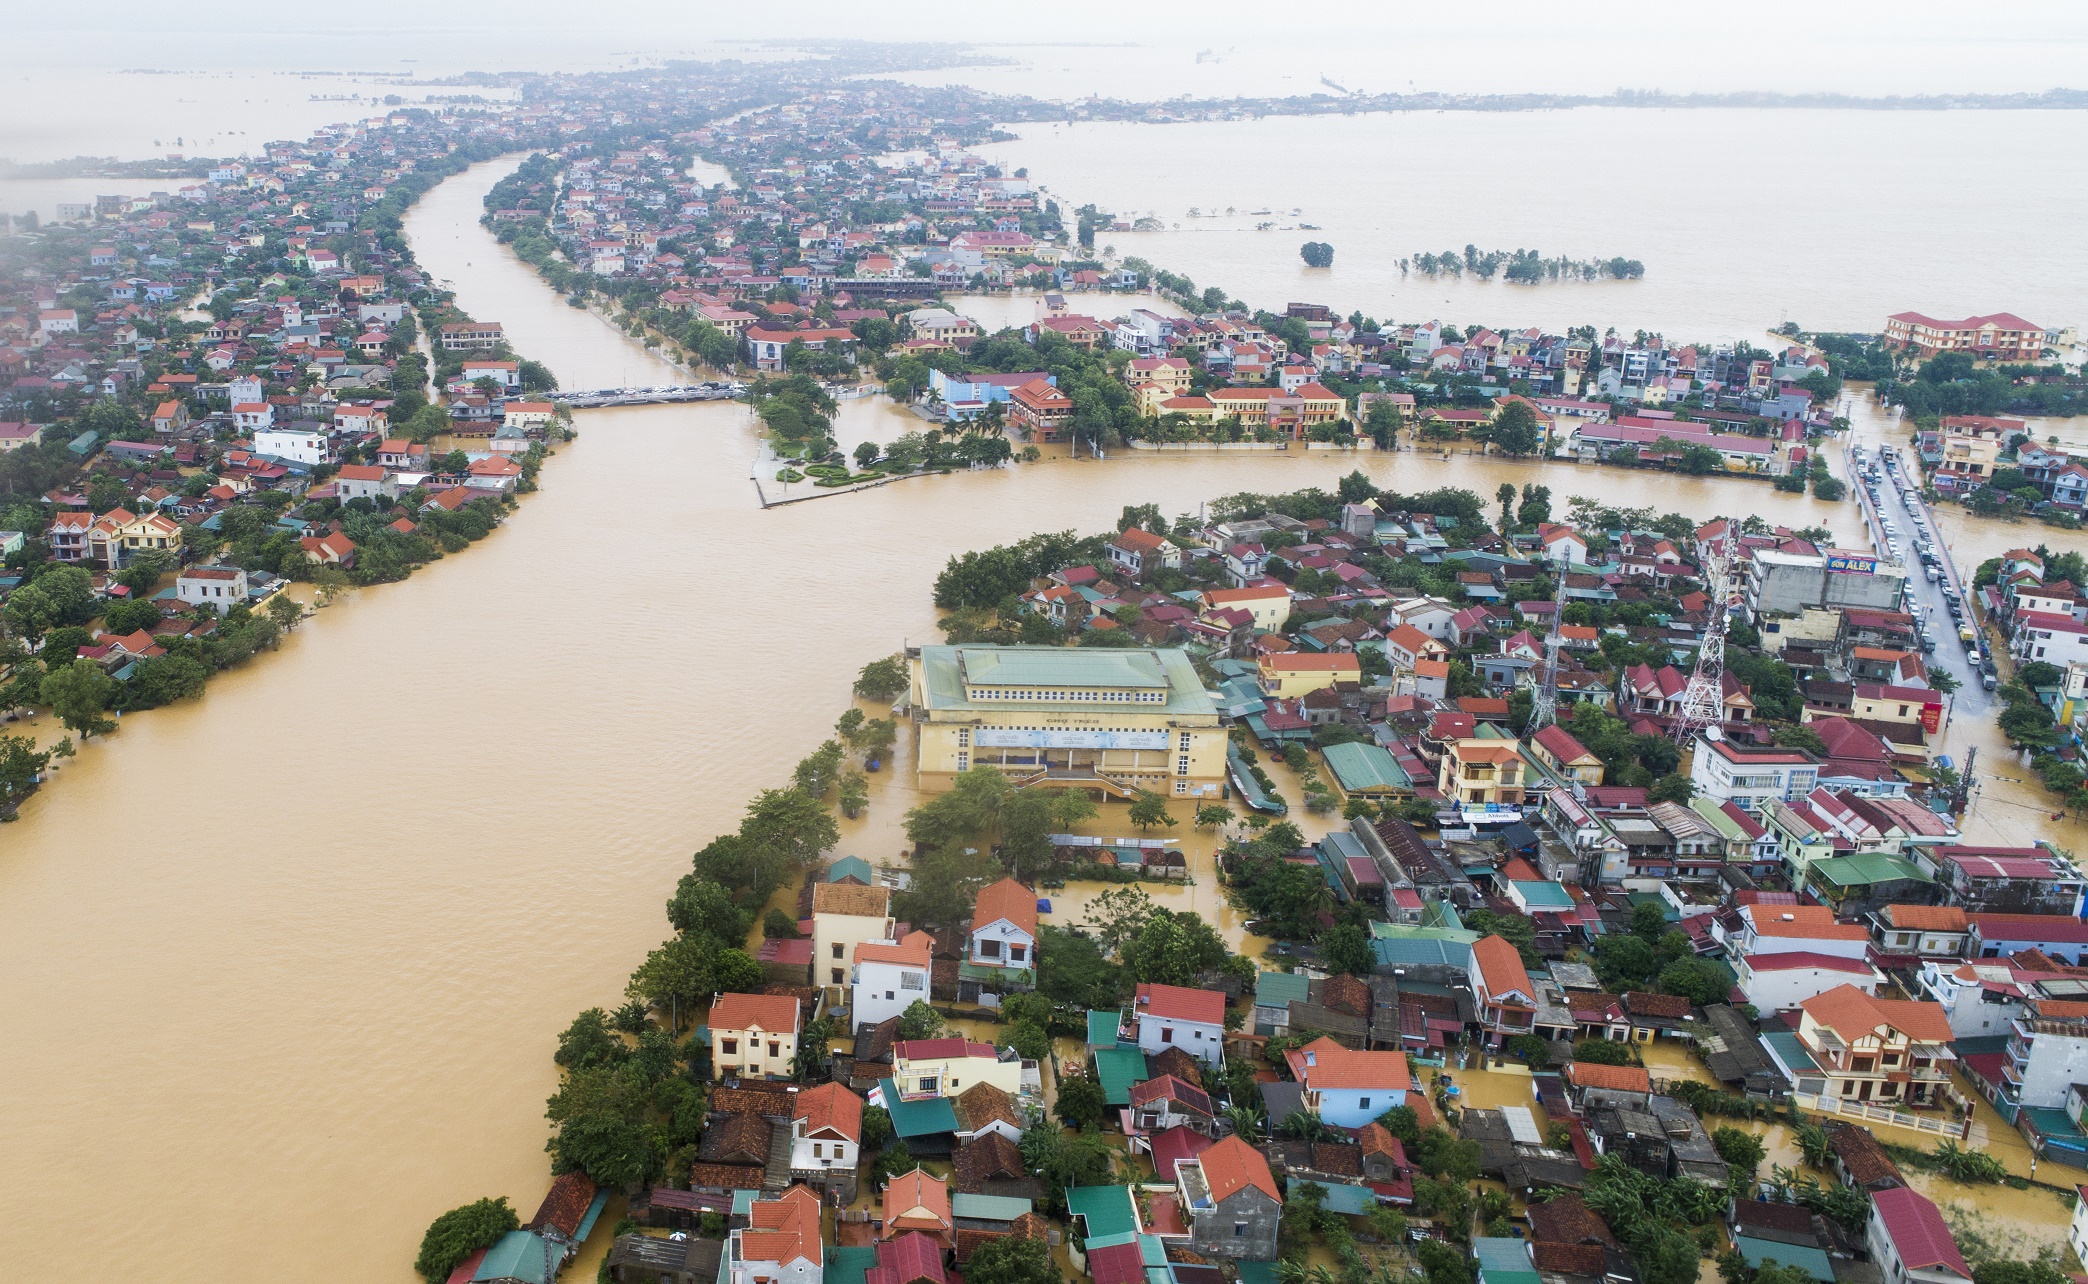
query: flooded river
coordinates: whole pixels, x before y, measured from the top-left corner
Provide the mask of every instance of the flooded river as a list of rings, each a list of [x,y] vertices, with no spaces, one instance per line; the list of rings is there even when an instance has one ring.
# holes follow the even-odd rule
[[[217,678],[205,700],[139,716],[88,749],[0,835],[0,1003],[17,1033],[0,1044],[0,1077],[13,1107],[0,1116],[0,1211],[24,1227],[8,1276],[49,1281],[78,1272],[76,1241],[54,1232],[96,1209],[93,1258],[105,1270],[169,1281],[251,1281],[302,1259],[330,1278],[406,1283],[415,1243],[433,1214],[481,1195],[507,1194],[527,1215],[547,1184],[542,1103],[552,1086],[552,1039],[578,1008],[619,1001],[625,975],[668,931],[660,907],[694,848],[736,823],[744,803],[826,736],[863,661],[936,635],[927,587],[949,553],[1047,528],[1103,528],[1125,504],[1154,502],[1175,513],[1227,492],[1330,484],[1357,459],[1124,456],[938,478],[760,512],[747,474],[759,440],[742,406],[695,405],[582,412],[579,436],[544,469],[544,487],[498,535],[397,585],[349,594],[246,669]],[[513,162],[482,165],[431,193],[407,224],[425,265],[571,387],[669,381],[679,372],[551,292],[476,225],[480,196]],[[1706,515],[1725,510],[1853,531],[1855,511],[1749,485],[1573,467],[1361,456],[1379,482],[1411,491],[1454,482],[1489,495],[1501,479]],[[844,849],[874,860],[896,857],[909,783],[886,771],[867,816],[844,826]],[[1209,876],[1210,838],[1181,825],[1198,881],[1155,898],[1210,915],[1241,939]],[[865,401],[865,436],[904,429],[903,411]],[[1056,904],[1063,922],[1099,887],[1075,884]],[[1112,808],[1096,828],[1128,833]]]

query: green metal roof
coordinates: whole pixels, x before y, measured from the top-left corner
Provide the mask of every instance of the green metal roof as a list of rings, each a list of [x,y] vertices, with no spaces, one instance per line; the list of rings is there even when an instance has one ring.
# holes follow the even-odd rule
[[[1032,1201],[1027,1198],[960,1193],[951,1194],[952,1213],[954,1217],[993,1221],[1010,1221],[1033,1210]]]
[[[539,1236],[531,1231],[515,1230],[506,1233],[488,1250],[473,1278],[477,1281],[495,1281],[518,1280],[528,1284],[549,1284],[551,1275],[546,1257],[546,1242]]]
[[[1255,1001],[1259,1006],[1282,1007],[1293,1001],[1306,1001],[1309,997],[1309,978],[1305,974],[1274,971],[1261,971],[1255,992]]]
[[[1375,744],[1363,743],[1345,743],[1329,746],[1323,750],[1323,756],[1341,788],[1346,792],[1373,789],[1410,789],[1413,781],[1387,750]]]
[[[1735,1246],[1751,1267],[1759,1268],[1764,1262],[1770,1261],[1804,1270],[1814,1278],[1829,1284],[1835,1279],[1830,1258],[1818,1247],[1795,1245],[1737,1234],[1732,1237]]]
[[[1807,873],[1839,887],[1846,887],[1904,880],[1933,882],[1916,866],[1902,858],[1879,853],[1861,853],[1853,856],[1827,858],[1813,863]]]
[[[1078,1217],[1084,1220],[1084,1242],[1091,1243],[1098,1239],[1118,1236],[1131,1237],[1137,1233],[1136,1213],[1131,1190],[1126,1186],[1106,1186],[1102,1187],[1070,1187],[1065,1192],[1069,1218]]]
[[[1083,649],[1054,647],[984,646],[925,646],[920,654],[924,693],[929,708],[956,709],[976,707],[967,694],[967,686],[1094,689],[1169,692],[1165,704],[1063,702],[1088,713],[1155,713],[1216,715],[1216,708],[1184,649]],[[978,708],[1050,708],[1059,701],[977,701]]]
[[[826,1245],[823,1250],[825,1259],[822,1284],[864,1284],[868,1270],[876,1265],[876,1251],[874,1247]]]
[[[1700,796],[1691,800],[1687,805],[1694,815],[1719,832],[1721,836],[1729,841],[1745,838],[1745,831],[1723,809],[1719,802],[1707,796]]]
[[[1775,1052],[1778,1059],[1795,1072],[1818,1071],[1819,1067],[1792,1031],[1764,1031],[1759,1038]]]
[[[1241,1284],[1277,1284],[1276,1263],[1242,1260],[1235,1263]]]
[[[1130,1104],[1130,1088],[1150,1077],[1145,1055],[1135,1047],[1098,1048],[1094,1053],[1098,1079],[1104,1091],[1106,1104],[1114,1106],[1126,1106]]]
[[[1326,1210],[1346,1215],[1366,1215],[1377,1206],[1376,1193],[1366,1186],[1319,1182],[1310,1182],[1297,1178],[1287,1178],[1285,1185],[1286,1197],[1291,1197],[1300,1186],[1307,1184],[1320,1185],[1326,1193],[1321,1205]]]
[[[1285,801],[1266,792],[1255,778],[1237,746],[1227,743],[1229,777],[1245,802],[1253,809],[1280,815],[1287,814],[1288,806]]]
[[[845,856],[834,861],[828,870],[826,881],[830,883],[837,883],[848,877],[853,877],[868,885],[875,885],[874,871],[869,862],[858,856]]]
[[[1561,884],[1554,882],[1516,880],[1513,885],[1516,891],[1532,910],[1570,910],[1575,906],[1571,896]]]
[[[931,1135],[956,1131],[957,1123],[953,1105],[949,1099],[941,1097],[908,1101],[901,1099],[894,1081],[888,1078],[880,1081],[883,1099],[897,1135],[902,1138]]]
[[[1119,1042],[1122,1013],[1116,1010],[1090,1010],[1087,1015],[1087,1041],[1090,1047],[1103,1048],[1115,1048]]]
[[[1538,1284],[1540,1277],[1533,1264],[1527,1242],[1521,1239],[1493,1237],[1477,1237],[1472,1240],[1471,1251],[1479,1266],[1478,1277],[1482,1284]]]

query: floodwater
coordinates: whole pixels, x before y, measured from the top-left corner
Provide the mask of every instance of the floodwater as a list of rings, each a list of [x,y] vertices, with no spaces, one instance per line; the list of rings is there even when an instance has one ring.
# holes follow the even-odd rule
[[[2009,190],[2012,212],[2033,228],[2063,228],[2088,180],[2078,121],[2068,112],[1666,111],[1591,108],[1531,113],[1408,113],[1169,124],[1027,122],[1006,127],[1019,138],[979,149],[989,160],[1027,172],[1065,211],[1093,201],[1125,220],[1156,216],[1165,231],[1098,233],[1095,240],[1268,309],[1299,299],[1405,322],[1437,317],[1461,326],[1646,329],[1679,342],[1748,338],[1790,319],[1810,329],[1879,331],[1887,314],[1911,308],[1947,317],[2008,310],[2051,328],[2077,323],[2088,288],[2088,248],[2053,236],[1993,237],[1988,191]],[[1802,199],[1775,181],[1748,184],[1635,181],[1609,168],[1565,159],[1617,147],[1648,156],[1688,155],[1710,138],[1774,140],[1778,170],[1813,176]],[[1481,251],[1531,248],[1551,257],[1640,259],[1645,278],[1534,285],[1399,272],[1399,260],[1425,253],[1461,253],[1471,243]],[[1322,240],[1336,249],[1331,268],[1307,268],[1298,248]],[[1531,171],[1522,160],[1551,158]]]
[[[542,1117],[555,1035],[581,1007],[620,1002],[624,977],[669,931],[660,908],[694,848],[735,825],[746,801],[827,736],[861,663],[936,636],[928,586],[949,553],[1051,528],[1103,529],[1127,503],[1183,512],[1226,492],[1327,485],[1354,466],[1405,490],[1527,481],[1695,514],[1757,511],[1775,521],[1853,529],[1853,511],[1751,484],[1460,457],[1120,457],[950,475],[760,512],[747,477],[760,442],[744,407],[717,404],[589,411],[514,519],[484,543],[398,584],[348,594],[246,668],[217,678],[205,700],[126,719],[119,733],[89,745],[5,832],[0,871],[0,1005],[24,1036],[0,1042],[0,1075],[17,1107],[0,1116],[0,1209],[13,1225],[65,1226],[85,1207],[124,1209],[95,1232],[103,1267],[172,1281],[252,1280],[293,1259],[330,1261],[339,1277],[405,1283],[421,1229],[442,1209],[503,1193],[527,1213],[548,1184]],[[478,227],[479,198],[515,161],[479,166],[430,194],[407,225],[427,268],[571,387],[671,381],[681,373],[547,288]],[[901,761],[881,774],[867,815],[844,825],[842,849],[879,861],[899,855],[903,811],[917,800]],[[1188,832],[1198,880],[1155,897],[1206,914],[1250,947],[1208,873],[1209,836]],[[78,1266],[68,1239],[23,1237],[10,1266],[26,1279],[57,1279]],[[1067,919],[1102,886],[1074,884],[1054,908]],[[1130,832],[1110,807],[1094,831]]]

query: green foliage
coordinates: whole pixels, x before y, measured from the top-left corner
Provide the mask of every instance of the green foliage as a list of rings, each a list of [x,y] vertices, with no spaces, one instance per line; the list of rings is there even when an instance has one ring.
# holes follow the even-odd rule
[[[1574,1060],[1602,1065],[1623,1066],[1632,1064],[1632,1053],[1627,1043],[1599,1038],[1584,1038],[1574,1044]]]
[[[905,1040],[922,1040],[936,1037],[944,1027],[943,1018],[924,1000],[916,999],[904,1010],[899,1018],[898,1037]]]
[[[1960,1148],[1954,1141],[1944,1141],[1938,1145],[1933,1157],[1938,1167],[1953,1180],[1966,1184],[1994,1184],[2005,1180],[2009,1175],[2006,1166],[1992,1155],[1983,1151],[1970,1151]]]
[[[1726,973],[1713,963],[1698,958],[1684,958],[1668,964],[1658,974],[1656,985],[1660,993],[1686,997],[1695,1005],[1702,1006],[1723,1001],[1730,992],[1731,982]]]
[[[436,1218],[424,1234],[414,1269],[431,1284],[444,1280],[466,1258],[481,1249],[489,1247],[506,1233],[520,1228],[518,1216],[504,1197],[484,1198],[449,1211]]]
[[[905,658],[897,654],[869,662],[863,667],[854,685],[854,692],[863,698],[882,703],[893,700],[906,691],[910,683],[910,676]]]
[[[1037,954],[1039,959],[1038,992],[1067,1007],[1082,1010],[1110,1007],[1120,1001],[1121,969],[1107,960],[1095,940],[1059,926],[1040,925]]]
[[[896,1134],[888,1109],[882,1106],[864,1105],[861,1128],[863,1149],[873,1151],[882,1149]]]
[[[1361,927],[1351,923],[1344,923],[1330,929],[1320,937],[1318,946],[1321,963],[1330,971],[1362,977],[1370,976],[1377,961],[1367,935]]]
[[[115,729],[115,722],[102,716],[117,695],[117,684],[91,660],[75,659],[70,664],[53,669],[43,677],[41,689],[42,702],[50,706],[65,727],[84,738]]]
[[[1390,1108],[1374,1120],[1386,1128],[1407,1147],[1416,1146],[1420,1138],[1417,1112],[1412,1107],[1403,1105]]]
[[[651,1096],[643,1080],[628,1063],[618,1067],[571,1071],[547,1105],[547,1117],[557,1129],[545,1148],[552,1154],[555,1172],[581,1170],[602,1187],[619,1188],[638,1184],[656,1172],[662,1157],[656,1146],[656,1133],[646,1120]]]
[[[1162,825],[1171,828],[1179,822],[1168,812],[1166,799],[1155,793],[1139,789],[1138,796],[1131,802],[1126,819],[1145,832],[1157,825]]]
[[[779,907],[772,907],[765,912],[763,919],[763,934],[766,939],[795,939],[801,936],[797,921],[786,911]]]
[[[1021,1235],[1006,1235],[988,1239],[974,1250],[965,1265],[964,1277],[968,1284],[1054,1284],[1060,1277],[1046,1241]]]
[[[1023,1058],[1041,1062],[1049,1057],[1051,1046],[1050,1037],[1043,1026],[1029,1020],[1017,1020],[1004,1026],[998,1040],[1001,1045],[1012,1048]]]
[[[1099,1126],[1106,1113],[1106,1101],[1099,1081],[1091,1075],[1077,1079],[1069,1079],[1060,1083],[1055,1104],[1055,1114],[1064,1124],[1090,1131]]]
[[[37,750],[34,737],[12,734],[0,735],[0,815],[11,814],[38,785],[38,778],[50,761],[50,752]]]
[[[1028,590],[1032,579],[1072,565],[1105,560],[1101,537],[1081,538],[1071,531],[1035,535],[1011,545],[964,553],[951,558],[935,582],[934,603],[940,609],[993,607]]]
[[[1751,1177],[1766,1159],[1767,1151],[1761,1137],[1754,1133],[1728,1126],[1721,1126],[1712,1133],[1711,1139],[1721,1158],[1731,1165],[1744,1170]]]
[[[1478,1178],[1483,1154],[1478,1142],[1459,1138],[1444,1127],[1437,1125],[1423,1132],[1418,1139],[1413,1156],[1416,1165],[1428,1176],[1461,1184],[1472,1182]]]

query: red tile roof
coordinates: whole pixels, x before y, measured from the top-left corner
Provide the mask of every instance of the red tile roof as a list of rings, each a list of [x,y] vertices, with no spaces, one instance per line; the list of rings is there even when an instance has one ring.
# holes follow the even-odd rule
[[[1142,983],[1136,988],[1135,1009],[1137,1014],[1220,1026],[1224,1024],[1226,1002],[1224,993],[1192,989],[1156,983]]]
[[[1198,1157],[1214,1201],[1220,1202],[1234,1194],[1251,1186],[1278,1200],[1281,1196],[1265,1157],[1236,1135],[1215,1143]]]
[[[1037,931],[1037,898],[1035,892],[1014,879],[1002,879],[979,891],[972,922],[974,932],[1003,918],[1034,939]]]
[[[1943,1268],[1969,1279],[1971,1272],[1934,1202],[1910,1188],[1899,1187],[1875,1192],[1872,1198],[1875,1212],[1903,1265],[1910,1270]]]
[[[783,996],[728,993],[719,996],[708,1016],[707,1023],[712,1029],[740,1031],[757,1028],[770,1033],[795,1033],[798,1028],[799,1002],[794,998]]]
[[[804,1122],[804,1136],[822,1135],[835,1136],[851,1142],[860,1142],[863,1101],[847,1088],[837,1083],[826,1083],[797,1094],[796,1120]]]

